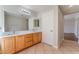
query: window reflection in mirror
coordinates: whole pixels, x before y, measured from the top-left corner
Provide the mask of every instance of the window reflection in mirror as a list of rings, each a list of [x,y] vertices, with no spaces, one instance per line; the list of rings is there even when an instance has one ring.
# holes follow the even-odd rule
[[[39,19],[35,19],[34,22],[34,27],[39,27]]]

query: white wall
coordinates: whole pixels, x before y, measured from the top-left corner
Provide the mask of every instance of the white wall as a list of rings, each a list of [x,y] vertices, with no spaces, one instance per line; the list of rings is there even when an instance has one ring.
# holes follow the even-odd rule
[[[64,22],[64,32],[67,33],[74,33],[75,27],[75,19],[71,19],[73,20],[69,19],[69,20],[65,19]]]
[[[79,15],[76,13],[72,14],[66,15],[64,17],[64,32],[67,33],[75,33],[73,32],[77,29],[75,29],[76,23],[76,17]]]
[[[1,27],[0,32],[4,32],[4,11],[0,5],[0,29]]]
[[[20,16],[8,14],[6,14],[5,17],[5,29],[6,33],[8,31],[21,31],[29,29],[27,27],[27,23],[26,18]]]
[[[58,10],[58,42],[59,48],[64,39],[64,16],[60,8]]]
[[[75,31],[74,32],[77,38],[77,35],[78,33],[77,34],[78,30],[77,28],[78,26],[77,22],[78,24],[77,20],[76,18],[75,23]]]
[[[78,44],[79,42],[79,17],[76,17],[75,20],[75,31],[74,32],[76,36],[78,39]]]
[[[64,38],[64,16],[60,10],[58,6],[54,6],[53,8],[47,11],[45,11],[39,14],[40,18],[41,16],[41,20],[42,24],[41,22],[42,33],[43,37],[42,38],[42,42],[49,44],[56,48],[60,47],[61,44]]]
[[[29,19],[29,30],[33,30],[33,19],[35,18],[32,17],[30,18]]]
[[[47,11],[42,12],[39,14],[41,18],[41,22],[43,23],[41,24],[42,32],[43,33],[43,38],[42,38],[43,39],[42,42],[49,44],[55,47],[55,48],[58,48],[60,45],[58,41],[59,41],[59,39],[63,39],[62,37],[59,38],[59,36],[58,36],[58,30],[59,30],[58,27],[59,24],[58,23],[61,23],[64,21],[61,22],[62,19],[61,18],[63,17],[61,13],[61,16],[59,16],[60,17],[60,19],[58,19],[58,6],[54,6],[52,7],[53,8]],[[64,25],[62,24],[59,26],[62,27],[61,29],[63,31],[63,29],[62,28],[63,28],[63,26],[61,26],[61,25]],[[61,36],[63,35],[63,32],[61,33],[62,35]],[[60,19],[61,19],[61,20]],[[59,21],[58,21],[59,20]],[[60,35],[60,34],[59,35]]]

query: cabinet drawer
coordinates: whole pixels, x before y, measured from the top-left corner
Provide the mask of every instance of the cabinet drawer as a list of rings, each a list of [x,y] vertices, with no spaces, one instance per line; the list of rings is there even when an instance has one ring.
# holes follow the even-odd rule
[[[28,42],[26,42],[25,45],[26,48],[30,46],[32,46],[32,41]]]
[[[34,33],[33,36],[38,37],[39,35],[39,33]]]
[[[33,41],[32,40],[32,34],[29,34],[25,35],[25,42]]]
[[[32,38],[26,38],[25,40],[26,44],[27,42],[32,41]]]
[[[32,34],[28,34],[24,36],[26,37],[24,38],[32,38]]]

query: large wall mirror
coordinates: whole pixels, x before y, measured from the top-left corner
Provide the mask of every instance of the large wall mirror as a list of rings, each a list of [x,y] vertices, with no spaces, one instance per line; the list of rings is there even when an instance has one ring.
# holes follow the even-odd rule
[[[28,22],[29,24],[29,19],[22,16],[19,16],[8,13],[5,13],[5,32],[18,31],[24,31],[29,30],[29,27]]]
[[[11,33],[15,32],[19,32],[24,31],[22,32],[27,31],[25,32],[29,31],[33,31],[31,30],[36,29],[40,26],[39,23],[39,19],[36,17],[38,16],[36,12],[33,11],[26,8],[21,7],[23,6],[18,5],[12,6],[14,5],[8,6],[10,5],[6,5],[4,6],[0,9],[1,13],[0,11],[0,33],[10,32],[8,33],[13,32]]]

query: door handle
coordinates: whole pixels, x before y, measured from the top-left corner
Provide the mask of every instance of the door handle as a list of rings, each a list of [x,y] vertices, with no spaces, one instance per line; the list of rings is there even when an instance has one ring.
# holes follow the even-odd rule
[[[50,30],[50,32],[53,32],[53,30]]]

